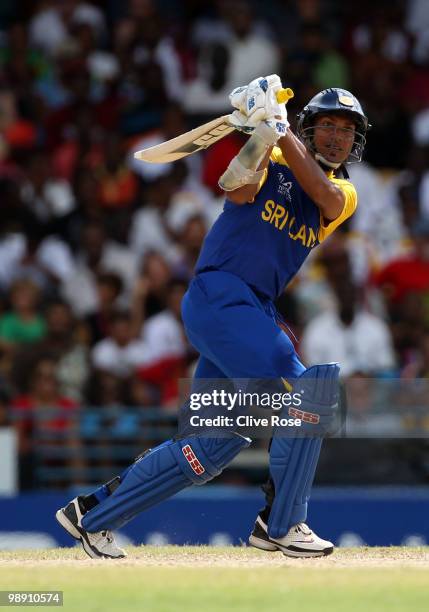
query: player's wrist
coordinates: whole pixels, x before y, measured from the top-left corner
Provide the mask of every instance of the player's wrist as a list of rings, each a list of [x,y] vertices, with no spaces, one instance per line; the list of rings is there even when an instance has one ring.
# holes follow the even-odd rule
[[[265,146],[268,147],[275,145],[279,139],[279,135],[273,124],[264,121],[257,125],[253,133],[254,137],[261,139]]]

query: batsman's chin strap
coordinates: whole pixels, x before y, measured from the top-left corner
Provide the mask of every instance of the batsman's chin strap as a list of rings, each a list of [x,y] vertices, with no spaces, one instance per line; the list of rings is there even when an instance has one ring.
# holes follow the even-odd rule
[[[336,163],[326,160],[320,153],[316,153],[315,156],[316,161],[320,162],[322,164],[321,165],[325,166],[329,169],[338,169],[341,165],[341,163]]]
[[[336,163],[330,162],[323,157],[320,153],[315,153],[315,159],[319,164],[323,170],[327,172],[333,170],[339,170],[334,174],[338,175],[340,173],[343,175],[344,179],[349,180],[349,175],[344,164],[342,163]]]

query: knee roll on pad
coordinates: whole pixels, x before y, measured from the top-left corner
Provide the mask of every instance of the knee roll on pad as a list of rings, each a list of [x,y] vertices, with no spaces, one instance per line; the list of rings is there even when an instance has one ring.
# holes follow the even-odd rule
[[[169,440],[145,454],[126,470],[120,484],[112,494],[83,516],[82,525],[86,531],[95,532],[120,528],[139,513],[185,488],[194,484],[201,485],[218,475],[244,447],[249,446],[251,440],[235,433],[227,437],[219,438],[200,437],[196,436],[175,441]]]
[[[293,390],[299,394],[301,398],[301,404],[299,408],[289,407],[288,414],[293,417],[297,417],[302,419],[302,429],[306,434],[316,436],[325,435],[331,428],[339,411],[339,375],[340,367],[335,363],[312,366],[303,372],[293,383]]]

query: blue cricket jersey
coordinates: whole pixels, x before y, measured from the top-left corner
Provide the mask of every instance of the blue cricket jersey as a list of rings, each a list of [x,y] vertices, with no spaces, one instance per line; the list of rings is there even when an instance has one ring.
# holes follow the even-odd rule
[[[220,270],[229,272],[239,277],[249,285],[256,293],[273,300],[278,296],[295,275],[313,248],[321,242],[337,227],[355,211],[357,203],[357,196],[354,186],[347,180],[335,178],[332,172],[328,177],[345,193],[345,205],[340,217],[324,226],[320,210],[304,191],[298,182],[282,156],[280,149],[276,147],[273,151],[258,192],[253,202],[243,205],[238,205],[226,199],[223,211],[205,238],[196,267],[196,273],[211,270]]]

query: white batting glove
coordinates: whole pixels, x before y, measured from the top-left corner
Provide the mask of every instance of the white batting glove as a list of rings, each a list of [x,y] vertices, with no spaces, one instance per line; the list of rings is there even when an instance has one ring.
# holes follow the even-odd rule
[[[257,84],[234,90],[230,96],[231,100],[235,105],[239,105],[241,109],[249,105],[249,100],[251,105],[252,96],[256,95],[260,103],[264,95],[264,105],[249,115],[243,110],[236,110],[229,116],[229,121],[236,129],[245,133],[250,133],[263,121],[273,129],[277,134],[278,138],[285,135],[289,124],[287,117],[287,111],[285,103],[278,103],[276,97],[276,93],[282,88],[280,78],[276,75],[272,75],[264,79],[257,79]],[[261,91],[268,85],[266,92]],[[266,82],[261,85],[261,80]],[[251,91],[256,92],[252,95]]]
[[[279,104],[276,98],[276,94],[282,87],[281,78],[274,73],[266,77],[259,77],[244,87],[238,87],[231,92],[229,96],[232,106],[248,117],[247,127],[256,127],[261,121],[277,119],[287,123],[287,115],[285,116],[286,109],[284,104]]]
[[[238,130],[248,134],[253,132],[256,126],[254,124],[253,120],[249,119],[245,114],[238,110],[237,110],[229,115],[228,122]],[[259,124],[260,122],[256,123]]]
[[[253,121],[236,109],[229,117],[228,122],[238,130],[247,134],[253,133],[256,128],[263,123],[271,128],[271,129],[276,135],[275,140],[285,135],[289,124],[287,121],[287,116],[279,120],[275,119],[259,122],[256,127],[253,125]]]

